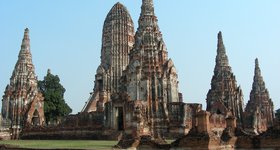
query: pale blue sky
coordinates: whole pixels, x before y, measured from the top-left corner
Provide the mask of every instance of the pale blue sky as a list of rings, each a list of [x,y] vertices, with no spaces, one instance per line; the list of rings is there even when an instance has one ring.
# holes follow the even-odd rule
[[[205,106],[206,95],[209,89],[215,63],[217,36],[218,31],[222,31],[229,61],[238,83],[242,88],[246,105],[252,85],[254,68],[254,59],[258,57],[265,82],[276,109],[280,107],[280,93],[279,89],[280,79],[280,0],[274,0],[207,0],[203,1],[195,0],[154,0],[156,14],[159,20],[159,25],[169,52],[169,57],[172,58],[178,71],[180,91],[184,94],[184,101],[188,103],[201,103]],[[81,110],[94,86],[94,78],[97,67],[100,63],[101,35],[104,19],[111,8],[118,0],[51,0],[46,1],[30,0],[0,0],[0,27],[1,31],[0,38],[1,51],[0,60],[0,91],[3,95],[5,87],[9,82],[19,52],[24,30],[27,26],[30,30],[31,48],[36,73],[40,81],[46,74],[49,67],[54,75],[59,75],[61,82],[66,89],[65,98],[75,114]],[[141,0],[119,0],[127,7],[133,19],[136,29],[138,25],[138,19],[140,12]]]

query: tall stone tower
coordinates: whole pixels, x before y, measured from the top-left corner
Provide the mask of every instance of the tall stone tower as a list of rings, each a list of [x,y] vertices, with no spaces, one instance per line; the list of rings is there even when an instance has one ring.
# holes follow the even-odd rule
[[[179,102],[178,91],[178,86],[177,75],[175,67],[171,59],[168,60],[168,53],[160,31],[159,29],[157,17],[155,16],[154,9],[153,0],[143,0],[140,17],[138,22],[139,26],[135,36],[135,44],[130,54],[130,62],[126,71],[127,88],[126,90],[131,100],[141,100],[148,101],[153,105],[157,105],[153,102]],[[152,108],[159,109],[155,106],[153,106]],[[152,111],[157,111],[155,110],[149,110]]]
[[[247,104],[245,110],[246,124],[245,124],[247,128],[249,128],[253,129],[257,132],[262,132],[266,130],[268,128],[273,126],[274,114],[273,102],[270,98],[269,93],[265,86],[265,83],[261,74],[261,71],[259,65],[258,59],[256,59],[255,62],[255,67],[253,83],[252,85],[252,89],[250,93],[250,99]]]
[[[230,113],[237,118],[238,125],[242,124],[243,102],[243,96],[241,88],[237,86],[236,80],[234,74],[233,74],[230,66],[229,65],[228,57],[227,57],[225,48],[223,43],[222,34],[220,31],[218,34],[218,43],[217,48],[216,65],[214,70],[214,74],[212,78],[211,84],[211,88],[208,92],[206,102],[207,102],[207,106],[206,110],[212,112],[210,113],[215,113],[227,115],[229,113]]]
[[[118,2],[112,8],[108,14],[104,22],[102,39],[101,58],[101,63],[97,70],[95,77],[95,83],[94,90],[90,97],[88,102],[84,108],[84,112],[100,111],[104,111],[104,104],[111,99],[110,98],[111,94],[119,92],[119,80],[122,75],[123,70],[126,68],[129,62],[129,53],[133,46],[134,42],[134,25],[131,17],[126,7]]]
[[[30,125],[39,126],[44,124],[44,99],[42,95],[38,90],[37,83],[37,78],[35,74],[35,70],[32,61],[32,57],[30,49],[29,29],[26,27],[24,34],[22,42],[21,49],[18,56],[18,60],[15,66],[14,70],[10,79],[10,84],[6,88],[3,98],[2,103],[2,116],[3,118],[11,120],[11,127],[13,130],[13,138],[17,138],[20,130],[24,127]]]
[[[119,99],[125,100],[124,109],[124,126],[125,126],[123,139],[117,144],[123,148],[125,148],[137,144],[141,138],[150,137],[158,141],[163,138],[170,129],[171,119],[177,119],[182,124],[184,124],[184,117],[185,108],[183,103],[179,99],[177,73],[174,65],[171,59],[168,59],[167,50],[161,33],[158,24],[158,20],[155,14],[154,9],[153,0],[142,0],[141,13],[138,22],[139,25],[135,37],[135,43],[133,48],[130,53],[130,59],[128,67],[124,72],[124,75],[121,79],[122,86],[120,90],[123,94],[115,99],[113,97],[113,101],[117,101]],[[171,117],[172,112],[181,112],[181,114],[177,114]]]

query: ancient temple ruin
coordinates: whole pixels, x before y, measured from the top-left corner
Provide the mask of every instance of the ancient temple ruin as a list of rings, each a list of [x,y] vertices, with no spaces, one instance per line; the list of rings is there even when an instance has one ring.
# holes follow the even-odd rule
[[[43,109],[44,105],[44,99],[42,93],[38,91],[37,82],[37,77],[35,73],[35,69],[32,61],[32,57],[30,49],[29,29],[26,27],[24,34],[22,42],[21,49],[18,56],[18,60],[15,66],[14,70],[10,79],[10,84],[7,85],[2,101],[2,116],[4,120],[8,120],[11,122],[10,127],[12,131],[13,138],[17,139],[22,128],[28,126],[39,126],[43,125],[45,121],[44,118],[44,113]]]
[[[188,103],[183,103],[183,97],[178,88],[178,75],[173,61],[168,58],[168,52],[158,25],[158,20],[155,14],[153,0],[142,0],[141,12],[136,33],[134,33],[134,25],[128,10],[121,3],[116,3],[109,12],[104,22],[101,53],[101,63],[96,71],[94,88],[86,104],[80,113],[68,116],[57,126],[44,126],[43,97],[38,90],[36,77],[30,49],[29,30],[25,30],[21,48],[16,65],[9,84],[6,89],[3,98],[2,111],[0,139],[5,139],[9,137],[11,128],[13,138],[18,138],[19,134],[21,139],[81,139],[108,140],[120,140],[114,148],[139,148],[145,149],[149,148],[160,149],[213,149],[250,148],[275,147],[279,148],[280,122],[275,123],[273,108],[273,103],[265,86],[259,65],[258,60],[255,61],[255,74],[250,99],[243,113],[243,96],[241,88],[237,86],[236,80],[229,63],[221,32],[218,33],[218,38],[216,63],[211,83],[211,88],[208,92],[206,100],[207,104],[207,110],[202,110],[202,104]],[[165,139],[177,139],[171,144],[167,144]]]
[[[171,149],[250,149],[273,148],[279,148],[279,130],[280,132],[279,121],[276,125],[273,108],[273,103],[265,86],[259,65],[258,59],[255,60],[255,70],[254,81],[252,86],[252,90],[250,94],[250,99],[246,107],[245,112],[243,112],[243,98],[241,88],[236,86],[236,81],[229,65],[228,60],[223,43],[221,31],[218,35],[218,44],[215,69],[211,84],[211,88],[207,95],[207,111],[202,110],[192,116],[196,122],[188,134],[175,140],[171,145]]]
[[[252,89],[250,93],[250,99],[247,104],[246,107],[244,115],[244,119],[245,129],[247,129],[257,134],[265,131],[269,128],[273,126],[274,116],[274,112],[273,103],[271,99],[270,98],[269,93],[265,86],[265,83],[261,74],[261,71],[259,65],[258,59],[256,59],[255,62],[255,66],[254,77],[252,87]]]
[[[148,138],[148,137],[159,142],[170,133],[172,129],[178,134],[185,134],[186,122],[188,117],[187,112],[189,107],[179,98],[178,81],[178,76],[174,64],[171,59],[168,59],[167,50],[161,33],[159,29],[157,17],[155,16],[153,0],[143,0],[142,2],[141,13],[138,22],[138,28],[135,37],[135,43],[130,53],[128,68],[124,71],[124,75],[121,79],[121,85],[120,93],[116,97],[112,97],[113,102],[121,100],[123,101],[124,127],[124,134],[122,139],[118,145],[124,148],[134,145],[140,142],[143,137]],[[112,107],[108,107],[110,111]]]
[[[123,131],[141,132],[141,134],[160,138],[172,134],[178,136],[183,135],[187,132],[191,125],[191,117],[186,115],[188,111],[193,112],[192,108],[199,109],[197,104],[188,105],[182,102],[182,96],[178,91],[177,73],[174,65],[171,59],[168,59],[167,50],[157,23],[157,17],[155,16],[153,2],[152,0],[143,0],[140,17],[138,22],[139,26],[134,38],[133,23],[127,9],[120,3],[115,4],[105,19],[103,31],[101,57],[101,64],[97,70],[94,91],[90,99],[83,110],[83,112],[90,112],[95,114],[100,113],[104,113],[104,128],[109,129]],[[135,128],[135,116],[134,112],[141,107],[142,115],[139,119],[143,121],[140,127]]]
[[[89,100],[83,110],[83,112],[104,111],[104,104],[111,100],[111,94],[118,92],[119,88],[119,80],[122,75],[123,71],[126,67],[129,62],[129,53],[134,43],[134,25],[131,17],[126,7],[118,2],[112,8],[108,14],[104,22],[102,38],[101,59],[101,63],[98,68],[95,77],[95,81],[94,90],[91,94]]]
[[[223,43],[222,34],[220,31],[218,34],[217,54],[216,59],[216,63],[211,83],[211,88],[208,92],[206,100],[207,104],[207,106],[206,110],[212,113],[222,114],[226,116],[227,116],[229,112],[231,114],[237,118],[237,122],[240,127],[242,125],[243,105],[243,94],[241,88],[237,86],[236,80],[231,68],[229,65],[228,57],[227,56],[225,47]]]

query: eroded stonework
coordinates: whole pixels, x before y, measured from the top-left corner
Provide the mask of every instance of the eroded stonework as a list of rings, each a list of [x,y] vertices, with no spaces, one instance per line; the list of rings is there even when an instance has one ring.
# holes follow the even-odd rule
[[[6,88],[3,98],[2,103],[2,115],[3,119],[10,120],[11,124],[13,138],[18,138],[19,133],[21,129],[27,126],[39,126],[43,125],[45,121],[44,116],[44,99],[41,92],[38,91],[37,82],[37,78],[35,74],[35,70],[32,61],[32,56],[30,51],[30,47],[29,30],[25,28],[24,37],[22,41],[21,49],[18,56],[18,60],[15,66],[14,70],[10,79],[10,84]]]
[[[244,115],[244,122],[245,128],[257,134],[265,131],[269,128],[273,126],[274,114],[273,102],[270,98],[269,93],[265,86],[265,83],[261,74],[261,71],[259,65],[258,59],[256,59],[255,62],[255,67],[254,78],[250,95],[250,99],[247,104],[246,107]]]
[[[179,100],[178,79],[177,73],[174,64],[171,59],[168,59],[167,50],[160,31],[159,29],[157,17],[155,16],[154,9],[153,0],[143,0],[142,4],[140,17],[138,21],[139,26],[135,36],[135,43],[130,53],[130,60],[127,68],[124,72],[124,76],[121,79],[121,84],[120,95],[125,95],[123,110],[124,125],[124,136],[118,145],[123,148],[134,147],[145,137],[149,137],[159,143],[164,143],[164,137],[169,134],[169,130],[172,125],[176,126],[176,134],[185,134],[186,122],[188,118],[187,113],[188,108],[187,105]]]
[[[125,7],[119,3],[115,4],[109,13],[104,23],[101,56],[101,64],[97,70],[94,91],[88,102],[81,113],[67,116],[62,123],[56,126],[33,126],[29,128],[24,128],[21,134],[21,139],[70,139],[119,140],[118,144],[113,148],[123,149],[127,148],[146,149],[215,149],[254,148],[279,148],[280,122],[274,122],[273,105],[260,72],[258,61],[256,60],[255,74],[253,86],[248,104],[243,114],[243,97],[241,89],[237,86],[235,78],[229,65],[221,33],[218,34],[218,44],[215,69],[211,84],[211,88],[207,95],[207,111],[202,110],[202,105],[194,103],[188,104],[184,103],[182,94],[178,92],[178,78],[175,67],[171,59],[168,59],[167,50],[162,37],[154,11],[153,0],[142,0],[141,14],[138,22],[139,26],[135,36],[133,32],[133,23]],[[3,116],[11,116],[25,120],[30,124],[30,119],[18,115],[26,113],[28,117],[33,114],[31,124],[36,125],[36,110],[38,102],[43,102],[39,92],[35,90],[37,81],[34,73],[29,46],[28,30],[26,30],[20,55],[15,71],[11,79],[11,83],[7,88],[3,103]],[[10,105],[8,100],[23,93],[24,97],[17,97],[11,104],[23,104],[25,98],[38,94],[31,104],[27,103],[29,109],[23,109],[17,105]],[[261,132],[270,127],[269,131],[259,135],[253,134],[245,129],[251,129]],[[177,139],[171,144],[167,144],[165,139]],[[19,75],[22,69],[27,76]],[[9,121],[0,123],[1,124],[8,124]],[[7,134],[3,132],[3,140]],[[17,110],[10,113],[10,109]]]
[[[231,68],[229,65],[228,57],[227,57],[225,48],[223,43],[222,34],[220,31],[218,34],[218,43],[217,48],[216,65],[214,71],[214,75],[213,75],[211,83],[211,88],[208,92],[206,101],[207,103],[207,108],[206,110],[212,113],[216,113],[220,114],[227,115],[228,112],[231,112],[233,116],[237,118],[237,122],[240,127],[242,125],[243,105],[243,94],[241,88],[237,86],[236,80]]]
[[[134,38],[133,23],[125,7],[119,3],[115,4],[109,13],[104,23],[103,36],[103,41],[101,55],[101,64],[97,70],[94,92],[92,96],[83,111],[84,113],[89,112],[95,113],[100,112],[104,112],[104,126],[107,130],[124,131],[125,135],[122,137],[132,137],[136,139],[143,136],[149,136],[155,139],[161,139],[172,135],[173,138],[181,136],[187,133],[192,125],[192,119],[190,114],[195,113],[197,109],[201,109],[201,105],[191,104],[189,105],[182,102],[182,94],[178,92],[178,76],[174,65],[171,59],[168,59],[167,50],[157,23],[157,18],[154,12],[153,0],[142,0],[141,14],[138,22],[139,26]]]
[[[101,59],[101,63],[97,70],[95,77],[95,83],[94,90],[85,107],[82,112],[104,111],[104,104],[109,101],[112,94],[119,91],[119,80],[123,73],[123,71],[127,66],[129,62],[129,53],[133,46],[134,42],[134,25],[130,15],[126,7],[119,3],[116,3],[112,8],[108,14],[104,22],[102,40]]]

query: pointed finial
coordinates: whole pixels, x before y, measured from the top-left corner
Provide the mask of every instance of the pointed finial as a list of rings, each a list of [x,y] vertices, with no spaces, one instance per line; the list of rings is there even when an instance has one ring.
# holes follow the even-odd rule
[[[29,39],[29,29],[27,27],[24,31],[24,39]]]
[[[222,33],[220,30],[217,37],[218,37],[217,51],[216,62],[217,67],[218,66],[226,66],[230,65],[228,63],[228,57],[227,57],[225,48],[223,42]]]
[[[258,59],[257,57],[255,60],[255,68],[259,68],[259,64]]]
[[[49,68],[47,71],[47,74],[51,74],[51,70]]]
[[[153,0],[142,0],[141,15],[154,15],[154,7]]]
[[[261,76],[261,70],[260,70],[258,58],[256,58],[255,61],[255,76],[258,76],[256,77]]]
[[[142,0],[142,2],[146,4],[150,4],[153,5],[153,0]]]
[[[29,34],[29,30],[27,27],[24,31],[24,35],[22,41],[20,53],[19,55],[23,55],[27,53],[30,53],[30,43]]]
[[[223,45],[223,40],[222,33],[223,32],[219,31],[218,36],[218,45]]]
[[[123,7],[124,5],[122,3],[118,2],[112,7]]]
[[[259,66],[259,62],[257,57],[255,60],[255,67],[254,78],[252,90],[256,92],[260,91],[264,91],[266,90],[265,85],[265,83],[261,74],[261,70]]]
[[[25,32],[29,32],[29,29],[27,28],[25,28]]]

